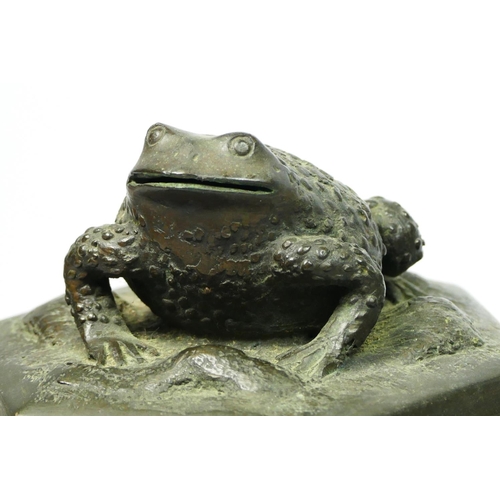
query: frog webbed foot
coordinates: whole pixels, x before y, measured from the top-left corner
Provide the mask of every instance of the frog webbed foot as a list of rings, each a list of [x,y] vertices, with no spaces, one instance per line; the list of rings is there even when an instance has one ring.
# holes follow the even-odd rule
[[[428,295],[430,294],[423,288],[409,276],[404,274],[394,278],[386,277],[386,296],[389,301],[396,304]]]
[[[145,362],[144,355],[154,356],[158,356],[159,352],[153,347],[140,341],[129,332],[120,332],[113,335],[112,332],[97,336],[86,341],[87,347],[90,357],[96,360],[98,364],[102,366],[112,364],[121,366],[126,364],[141,363]]]
[[[334,370],[337,366],[341,364],[347,349],[332,349],[330,342],[326,339],[318,339],[307,344],[278,356],[279,365],[293,373],[297,374],[301,378],[307,381],[319,381],[324,376]]]

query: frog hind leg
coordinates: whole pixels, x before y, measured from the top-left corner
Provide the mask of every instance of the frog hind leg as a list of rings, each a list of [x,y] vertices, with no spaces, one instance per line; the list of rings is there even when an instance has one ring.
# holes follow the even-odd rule
[[[423,257],[423,247],[425,243],[419,231],[418,225],[408,213],[400,204],[388,200],[382,197],[374,197],[367,200],[373,218],[377,225],[384,244],[386,248],[386,253],[383,259],[383,271],[384,275],[394,277],[400,275]]]
[[[130,332],[117,307],[109,283],[109,278],[124,277],[136,263],[140,249],[137,240],[137,230],[130,224],[112,224],[87,230],[71,247],[65,259],[64,274],[66,285],[66,301],[71,307],[71,312],[90,356],[97,360],[98,364],[104,365],[110,362],[120,365],[128,361],[143,362],[141,351],[156,355],[156,350],[142,343]]]
[[[289,247],[294,259],[298,269],[308,269],[304,272],[313,273],[317,279],[330,280],[333,284],[346,287],[347,291],[325,325],[314,339],[306,344],[290,351],[279,357],[279,364],[307,380],[320,379],[340,365],[349,351],[354,347],[360,347],[376,323],[384,303],[385,293],[385,284],[381,269],[368,254],[352,244],[334,242],[332,246],[331,258],[326,260],[323,256],[326,250],[324,245],[314,251],[308,252],[308,256],[301,262],[297,262],[297,254],[300,254],[300,250],[293,252],[295,244]],[[287,257],[283,258],[286,266]],[[303,242],[299,247],[304,248]]]

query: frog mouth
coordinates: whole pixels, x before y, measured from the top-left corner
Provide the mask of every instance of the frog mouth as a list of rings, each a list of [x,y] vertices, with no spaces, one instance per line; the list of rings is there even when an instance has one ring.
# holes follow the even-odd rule
[[[141,186],[154,188],[171,189],[205,190],[209,191],[249,193],[260,194],[269,194],[273,192],[273,189],[254,181],[238,179],[229,179],[205,178],[181,176],[140,172],[133,172],[128,179],[128,184],[132,187],[137,187]]]

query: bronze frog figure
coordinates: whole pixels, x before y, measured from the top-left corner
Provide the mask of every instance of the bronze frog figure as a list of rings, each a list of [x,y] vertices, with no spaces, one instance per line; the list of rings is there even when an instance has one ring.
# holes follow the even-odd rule
[[[281,357],[280,364],[306,378],[321,377],[337,366],[351,347],[361,345],[376,322],[385,299],[385,275],[397,276],[422,257],[422,242],[416,222],[397,204],[378,197],[363,202],[352,190],[311,164],[283,151],[265,145],[251,134],[233,133],[217,136],[191,134],[159,123],[148,129],[143,151],[127,182],[127,194],[115,223],[88,229],[71,247],[65,261],[66,299],[90,355],[100,363],[142,361],[141,351],[155,354],[155,350],[136,339],[128,329],[117,308],[109,284],[109,278],[123,277],[141,300],[170,325],[206,334],[277,336],[300,332],[316,334],[311,341]]]

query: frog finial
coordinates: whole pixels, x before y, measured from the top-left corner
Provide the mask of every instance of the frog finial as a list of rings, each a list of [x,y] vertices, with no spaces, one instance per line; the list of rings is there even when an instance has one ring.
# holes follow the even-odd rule
[[[87,230],[71,247],[65,261],[66,298],[90,355],[100,363],[142,361],[144,353],[157,354],[154,349],[139,341],[130,333],[117,308],[109,284],[109,278],[123,277],[143,302],[170,325],[207,335],[227,334],[237,336],[252,334],[267,336],[297,332],[316,334],[310,342],[281,357],[280,364],[306,378],[320,377],[339,364],[350,347],[361,345],[378,319],[385,297],[384,271],[391,276],[401,273],[422,256],[422,241],[416,224],[400,206],[381,198],[374,198],[365,203],[352,190],[306,161],[264,144],[251,134],[237,133],[214,136],[192,134],[161,124],[154,124],[147,133],[143,151],[127,182],[127,194],[115,223]]]

